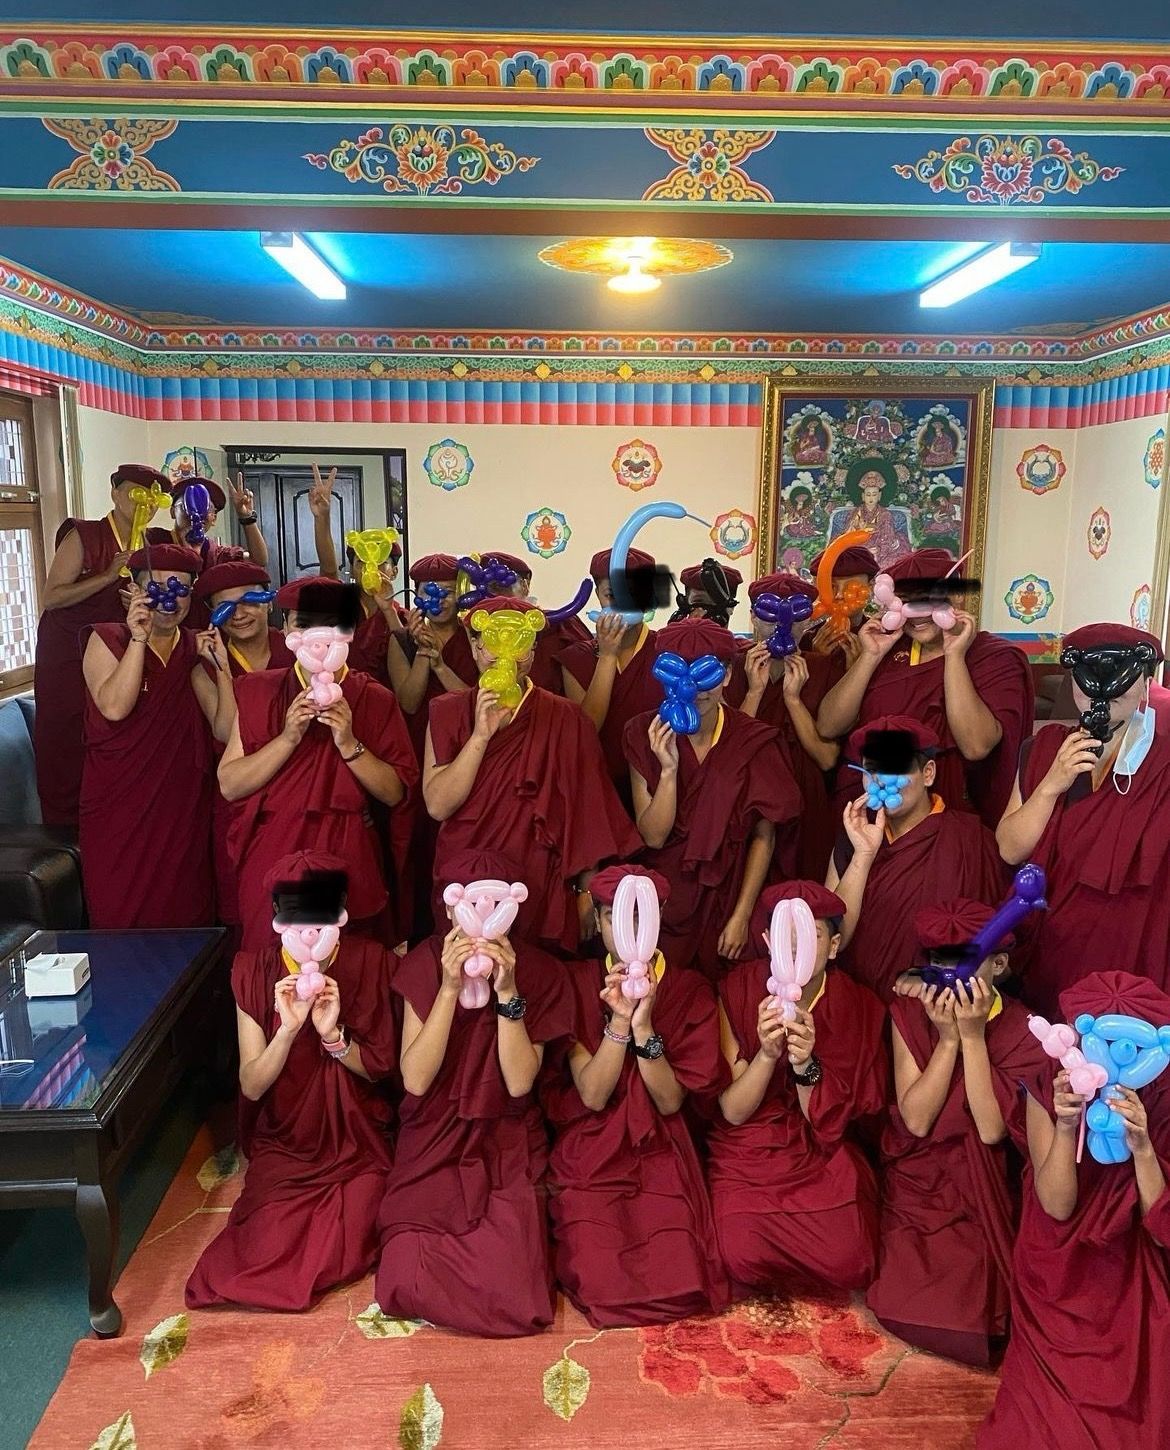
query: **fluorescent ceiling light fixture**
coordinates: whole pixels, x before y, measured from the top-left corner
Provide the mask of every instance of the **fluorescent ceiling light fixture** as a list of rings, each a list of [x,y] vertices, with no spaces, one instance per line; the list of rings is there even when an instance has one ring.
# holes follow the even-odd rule
[[[290,232],[261,233],[261,246],[280,266],[309,291],[321,300],[344,300],[347,295],[345,283],[304,240],[299,234]]]
[[[1042,249],[1041,243],[1005,243],[980,253],[927,287],[919,296],[920,307],[943,309],[1003,279],[1039,259]]]

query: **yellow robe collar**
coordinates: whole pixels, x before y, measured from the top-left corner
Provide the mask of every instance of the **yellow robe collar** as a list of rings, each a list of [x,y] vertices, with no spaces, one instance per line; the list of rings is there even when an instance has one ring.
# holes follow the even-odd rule
[[[660,983],[665,971],[666,965],[663,953],[657,950],[653,960],[652,967],[656,984]],[[607,974],[614,969],[615,963],[613,956],[607,954],[605,964]]]
[[[303,969],[302,964],[296,962],[282,945],[281,952],[282,961],[289,975],[299,975]],[[325,962],[315,964],[313,969],[325,974],[335,961],[339,950],[339,944],[333,950]]]

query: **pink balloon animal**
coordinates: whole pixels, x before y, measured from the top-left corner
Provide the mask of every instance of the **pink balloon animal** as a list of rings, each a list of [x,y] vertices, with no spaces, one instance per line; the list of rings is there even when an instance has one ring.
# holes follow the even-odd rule
[[[881,618],[882,627],[887,633],[900,632],[908,622],[917,619],[931,618],[941,630],[950,631],[955,628],[956,618],[953,606],[948,601],[911,603],[903,601],[897,593],[894,580],[889,574],[882,572],[875,577],[872,591],[874,601],[884,609]],[[949,569],[946,577],[953,575],[970,554],[971,550]]]
[[[342,698],[342,690],[334,678],[346,663],[352,635],[334,626],[314,626],[303,630],[292,630],[286,636],[286,644],[310,679],[309,692],[318,708],[327,708]]]
[[[498,939],[506,934],[516,918],[520,904],[528,898],[528,889],[523,883],[494,880],[479,880],[464,886],[453,882],[444,889],[443,899],[463,933],[475,942],[477,949],[463,964],[463,981],[459,996],[460,1004],[469,1009],[486,1007],[490,995],[489,978],[495,966],[495,960],[482,949],[484,943]]]
[[[1041,1016],[1031,1015],[1029,1019],[1029,1029],[1040,1042],[1048,1056],[1058,1060],[1068,1073],[1072,1092],[1090,1099],[1108,1082],[1108,1073],[1104,1067],[1088,1060],[1078,1046],[1079,1038],[1074,1028],[1064,1023],[1051,1024]]]
[[[296,978],[296,994],[299,1000],[308,1001],[316,997],[325,986],[325,976],[320,970],[320,964],[327,961],[339,943],[340,929],[349,919],[344,909],[335,923],[325,924],[299,924],[282,926],[274,919],[273,929],[280,933],[282,948],[300,968]]]
[[[816,958],[816,921],[807,903],[800,898],[778,902],[773,911],[769,932],[771,974],[768,979],[767,989],[776,1000],[784,1020],[793,1022],[803,989],[813,975]]]
[[[660,925],[660,905],[654,883],[646,876],[626,875],[616,888],[612,914],[614,942],[618,956],[626,968],[626,976],[622,983],[622,993],[629,1001],[639,1001],[650,993],[649,970],[656,954]],[[637,924],[633,917],[637,907]]]

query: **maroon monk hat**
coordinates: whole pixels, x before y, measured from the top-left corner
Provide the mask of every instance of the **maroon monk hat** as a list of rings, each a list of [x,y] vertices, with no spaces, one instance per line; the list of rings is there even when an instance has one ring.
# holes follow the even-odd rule
[[[873,720],[853,731],[848,739],[848,752],[851,759],[860,762],[865,758],[876,758],[868,753],[889,743],[881,737],[906,736],[906,745],[913,754],[922,754],[938,750],[940,743],[938,735],[913,717],[898,715],[888,715]]]
[[[116,486],[127,484],[148,488],[157,483],[163,490],[169,493],[172,486],[170,477],[149,465],[130,463],[119,464],[111,476],[111,485]]]
[[[606,867],[594,875],[590,883],[589,892],[596,905],[612,905],[621,880],[628,876],[648,878],[654,886],[660,905],[665,904],[670,896],[669,882],[659,872],[636,864],[618,863]]]
[[[861,576],[865,576],[871,580],[880,572],[879,566],[874,556],[867,548],[860,546],[853,546],[842,551],[834,563],[832,578],[836,579]],[[809,568],[815,575],[825,551],[820,551],[810,562]]]
[[[886,571],[895,582],[929,581],[942,579],[954,566],[956,561],[947,550],[939,548],[923,548],[901,557],[893,562]]]
[[[1159,661],[1164,657],[1160,641],[1152,633],[1119,623],[1102,622],[1083,626],[1064,636],[1063,647],[1086,650],[1113,647],[1128,648],[1143,645],[1151,646],[1156,651]]]
[[[823,885],[811,880],[796,879],[765,888],[758,899],[752,914],[747,952],[752,956],[758,957],[767,953],[762,941],[767,936],[773,911],[777,903],[788,900],[804,900],[816,918],[830,921],[844,917],[847,909],[843,899]]]
[[[1061,992],[1059,1000],[1063,1019],[1071,1024],[1079,1014],[1087,1013],[1097,1016],[1108,1014],[1128,1015],[1140,1018],[1157,1027],[1170,1025],[1170,997],[1150,979],[1121,971],[1101,971],[1084,977]],[[1170,1077],[1164,1074],[1160,1080],[1170,1085]]]
[[[972,940],[979,931],[989,923],[995,914],[996,908],[969,898],[956,897],[919,909],[914,918],[914,926],[920,946],[927,951],[962,947]],[[1015,945],[1015,936],[1010,933],[1002,939],[996,951],[1006,951]]]
[[[412,564],[409,571],[410,579],[417,584],[454,582],[458,573],[458,564],[454,555],[440,553],[423,556]]]
[[[168,488],[173,500],[177,502],[181,501],[186,489],[192,485],[198,484],[203,486],[207,490],[211,503],[218,513],[226,507],[226,497],[222,488],[213,480],[199,476],[193,476],[188,478],[168,483]]]
[[[337,923],[344,907],[348,884],[348,868],[342,859],[328,852],[302,850],[279,858],[264,876],[263,886],[275,905],[274,926]]]
[[[533,574],[531,566],[524,560],[513,554],[497,550],[490,550],[483,553],[481,557],[484,561],[493,560],[510,569],[519,577],[528,580],[532,580]]]
[[[702,576],[703,564],[689,566],[683,570],[680,576],[680,582],[683,589],[688,590],[692,589],[701,591],[705,588]],[[718,564],[726,577],[729,591],[733,593],[739,589],[743,582],[742,574],[736,569],[726,564]]]
[[[589,573],[595,582],[610,576],[612,548],[594,554],[589,564]],[[626,566],[627,571],[652,569],[656,567],[656,561],[652,556],[636,548],[630,548],[627,553]]]
[[[193,592],[196,598],[207,599],[220,591],[239,587],[258,586],[269,586],[271,581],[267,568],[248,559],[228,561],[214,565],[203,573],[194,586]]]
[[[727,662],[734,660],[739,652],[739,645],[729,630],[711,620],[686,618],[667,625],[657,634],[656,653],[674,652],[689,663],[708,655],[714,655],[717,659]]]
[[[335,579],[319,575],[290,580],[276,593],[275,602],[282,610],[312,617],[322,624],[328,624],[353,632],[362,618],[359,587],[355,584],[347,584]]]
[[[160,543],[135,551],[128,560],[128,567],[133,575],[145,570],[184,573],[194,576],[200,574],[201,556],[192,549],[172,543]]]
[[[812,582],[790,573],[774,572],[752,582],[748,589],[749,600],[753,603],[763,594],[768,593],[782,599],[800,595],[815,600],[818,592],[816,585]]]

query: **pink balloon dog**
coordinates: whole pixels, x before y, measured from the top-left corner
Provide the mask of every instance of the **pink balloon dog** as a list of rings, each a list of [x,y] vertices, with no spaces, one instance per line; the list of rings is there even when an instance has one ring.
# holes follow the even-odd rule
[[[888,633],[900,632],[908,622],[917,619],[931,618],[936,625],[944,631],[954,630],[956,618],[953,606],[947,601],[914,603],[904,602],[897,593],[894,580],[889,574],[882,572],[875,577],[873,585],[873,600],[884,609],[881,618],[882,628]],[[955,563],[945,577],[953,575],[970,555],[969,553]]]
[[[656,954],[660,925],[660,905],[654,884],[648,877],[628,875],[621,879],[616,889],[612,913],[614,942],[619,958],[626,968],[626,976],[622,983],[622,993],[629,1001],[639,1001],[650,993],[649,970]],[[635,927],[635,906],[637,910],[637,922]]]
[[[1108,1074],[1104,1066],[1089,1061],[1078,1046],[1079,1038],[1074,1028],[1064,1023],[1050,1023],[1040,1015],[1030,1015],[1028,1028],[1039,1041],[1048,1056],[1059,1061],[1068,1073],[1071,1091],[1084,1097],[1076,1161],[1081,1162],[1085,1131],[1085,1113],[1089,1103],[1108,1082]]]
[[[463,981],[459,996],[460,1004],[469,1009],[486,1007],[490,995],[489,978],[496,964],[493,958],[483,950],[483,945],[506,935],[516,918],[520,904],[529,897],[526,885],[519,882],[508,883],[500,880],[479,880],[464,886],[453,882],[444,889],[443,898],[456,923],[467,937],[476,943],[476,951],[463,963]]]
[[[767,989],[776,1000],[785,1021],[793,1021],[803,989],[813,975],[816,958],[816,921],[807,903],[800,898],[778,902],[773,910],[769,933],[771,974],[768,979]]]
[[[325,976],[319,969],[321,963],[326,962],[338,945],[341,927],[349,920],[344,909],[335,923],[325,924],[297,924],[282,927],[275,919],[272,928],[280,933],[282,948],[300,968],[296,978],[296,994],[299,1000],[308,1001],[316,997],[325,986]]]
[[[334,626],[315,626],[307,629],[290,631],[286,636],[286,644],[310,679],[309,693],[317,706],[323,709],[332,705],[342,698],[342,690],[334,678],[346,663],[351,640],[350,634]]]

